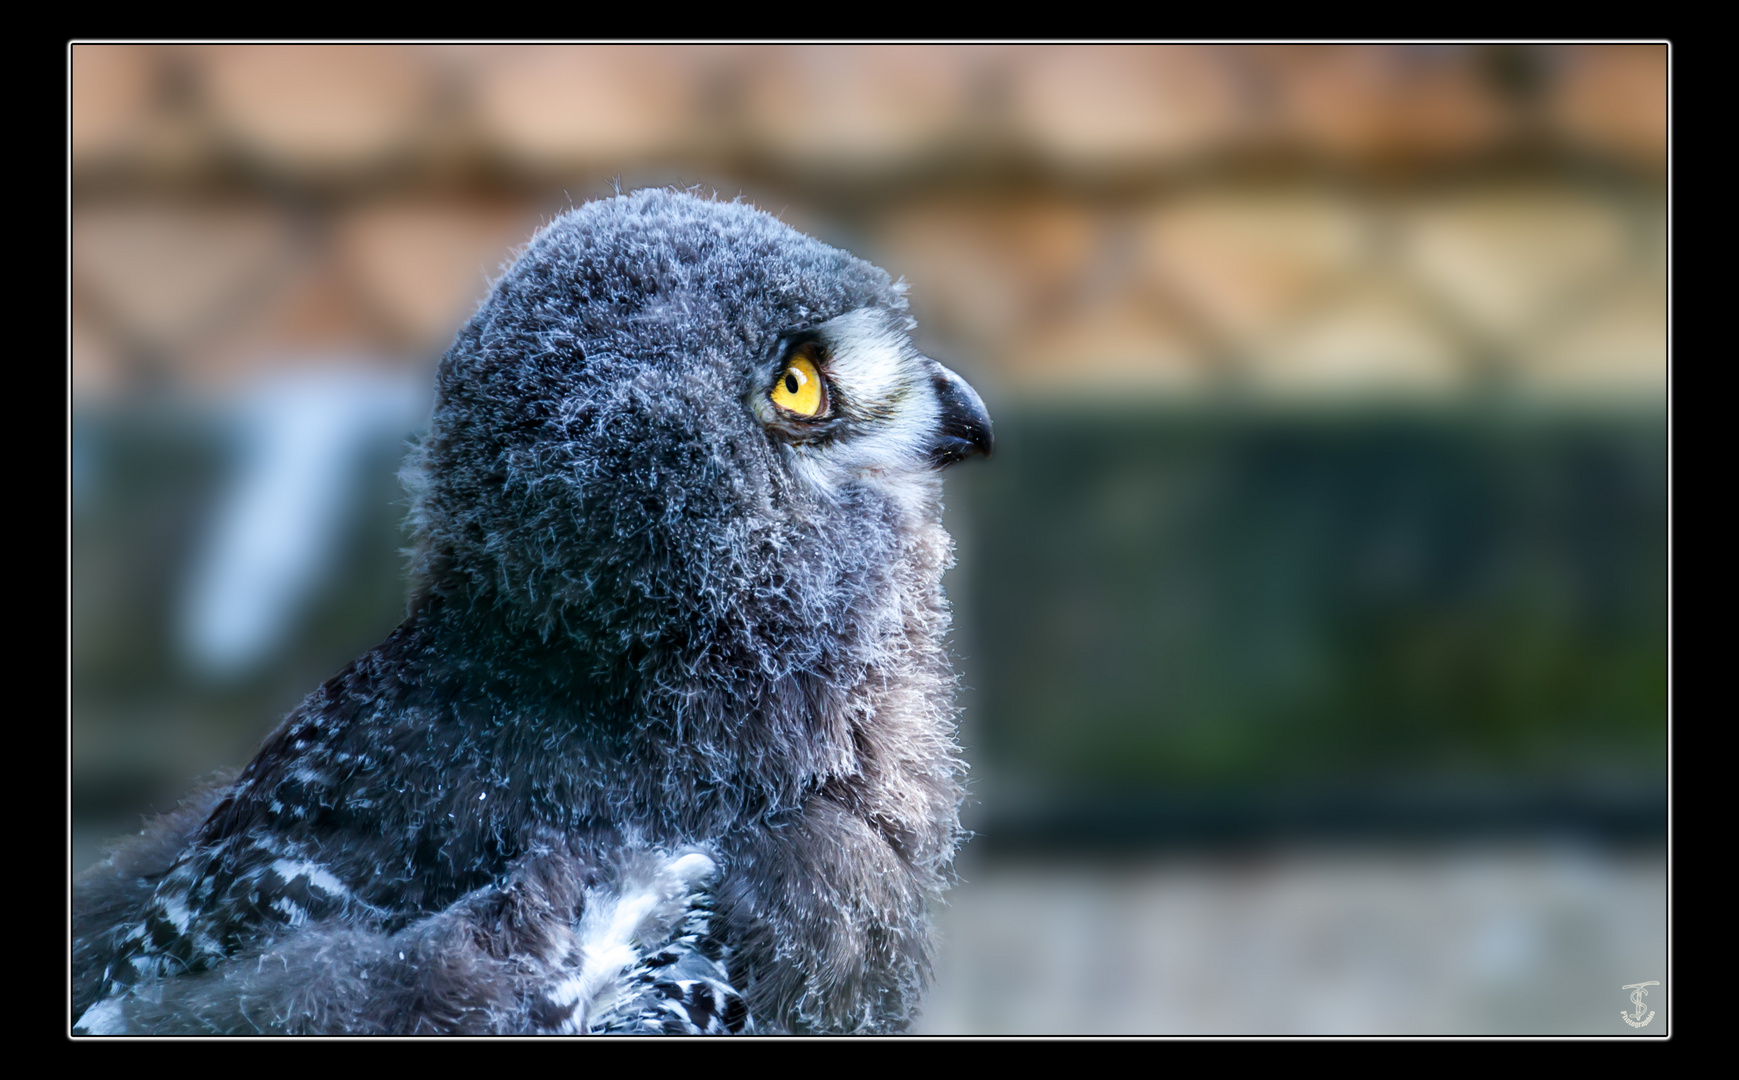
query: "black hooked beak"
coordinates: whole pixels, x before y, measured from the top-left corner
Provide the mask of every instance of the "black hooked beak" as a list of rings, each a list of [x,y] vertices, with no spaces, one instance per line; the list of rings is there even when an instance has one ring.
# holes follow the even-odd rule
[[[992,423],[981,399],[975,390],[955,372],[938,363],[935,367],[934,386],[941,409],[940,421],[929,451],[932,467],[940,469],[978,453],[990,455],[993,443]]]

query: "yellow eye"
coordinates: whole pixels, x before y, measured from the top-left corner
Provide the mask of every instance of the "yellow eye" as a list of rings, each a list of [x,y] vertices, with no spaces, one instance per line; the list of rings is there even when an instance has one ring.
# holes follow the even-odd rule
[[[814,362],[806,354],[800,353],[793,357],[774,385],[769,395],[772,402],[781,408],[804,417],[814,417],[825,407],[825,395],[821,376]]]

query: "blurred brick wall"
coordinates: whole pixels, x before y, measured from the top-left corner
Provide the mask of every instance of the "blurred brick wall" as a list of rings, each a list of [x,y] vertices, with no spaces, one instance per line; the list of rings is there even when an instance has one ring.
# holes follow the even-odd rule
[[[1665,384],[1667,46],[492,46],[72,45],[74,392],[100,398],[157,386],[199,392],[274,364],[357,354],[414,363],[438,354],[514,247],[565,205],[643,183],[699,184],[748,199],[908,277],[928,345],[1009,393],[1095,393],[1107,385],[1165,395],[1229,386],[1285,395],[1435,394],[1485,386],[1658,400]]]

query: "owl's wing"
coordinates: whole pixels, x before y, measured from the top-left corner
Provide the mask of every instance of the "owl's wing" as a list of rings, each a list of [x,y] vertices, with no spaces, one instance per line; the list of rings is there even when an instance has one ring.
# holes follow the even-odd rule
[[[585,888],[583,869],[568,857],[550,852],[524,861],[504,882],[471,892],[445,910],[390,934],[352,919],[315,921],[198,973],[145,980],[97,1002],[79,1018],[76,1030],[88,1034],[253,1033],[298,1034],[468,1034],[626,1032],[719,1033],[747,1031],[751,1025],[742,998],[728,982],[723,956],[709,938],[711,858],[700,852],[629,851],[601,884]]]
[[[160,880],[171,871],[205,820],[226,791],[230,776],[217,776],[188,795],[176,809],[148,821],[141,832],[110,844],[105,858],[76,877],[72,894],[71,959],[72,1015],[75,1019],[104,994],[106,969],[121,948],[121,935],[144,918]]]

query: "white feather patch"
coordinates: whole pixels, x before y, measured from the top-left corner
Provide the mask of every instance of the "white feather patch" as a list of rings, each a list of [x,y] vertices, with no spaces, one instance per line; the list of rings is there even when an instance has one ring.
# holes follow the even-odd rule
[[[305,876],[311,886],[333,897],[342,899],[349,896],[349,890],[342,882],[323,867],[315,863],[280,858],[273,863],[271,869],[284,881],[288,883],[301,876]]]
[[[127,1027],[121,999],[117,997],[107,999],[88,1008],[80,1017],[74,1026],[91,1035],[120,1035],[126,1033]]]
[[[692,852],[665,861],[647,880],[626,880],[616,890],[588,889],[578,934],[584,957],[581,969],[545,995],[556,1006],[574,1005],[572,1017],[562,1028],[585,1031],[589,1017],[608,1005],[621,989],[621,980],[641,958],[639,947],[661,943],[648,940],[648,918],[664,905],[687,894],[698,883],[715,872],[716,863],[704,854]]]

